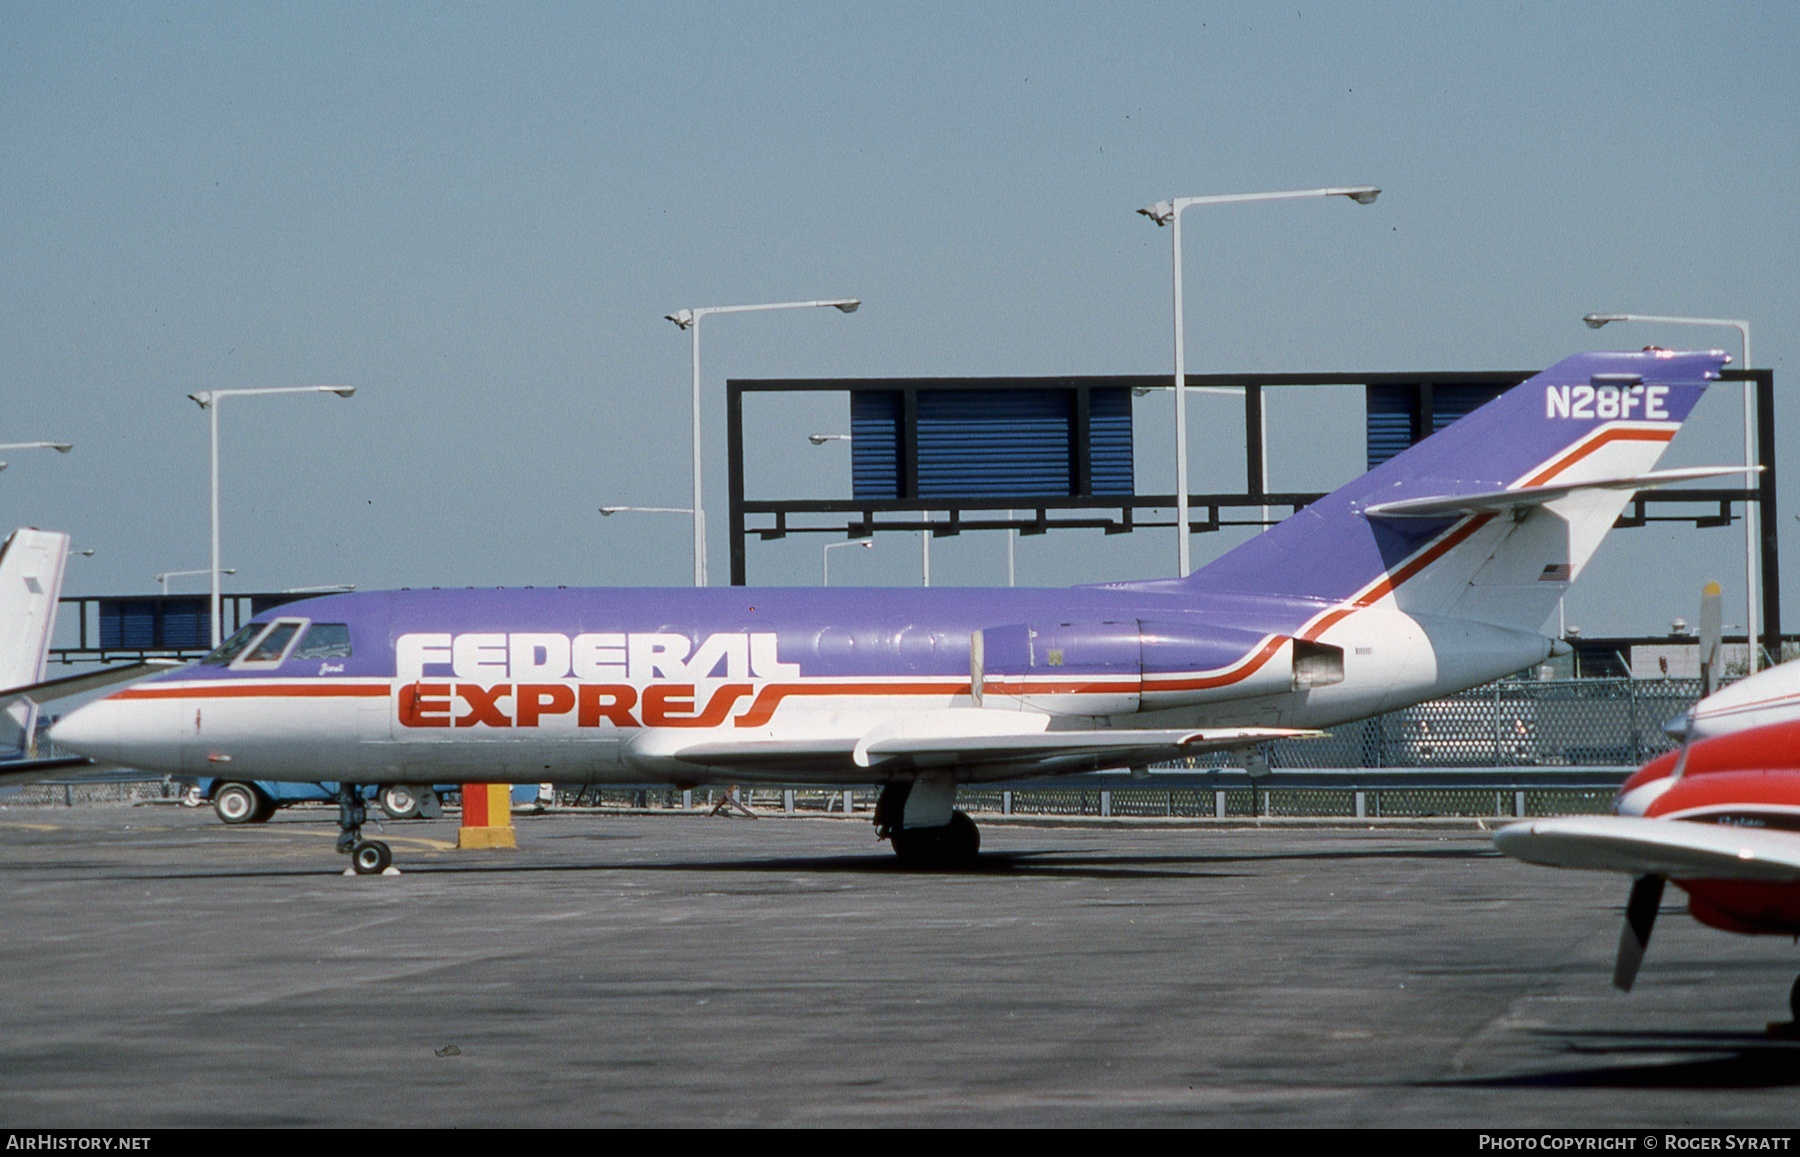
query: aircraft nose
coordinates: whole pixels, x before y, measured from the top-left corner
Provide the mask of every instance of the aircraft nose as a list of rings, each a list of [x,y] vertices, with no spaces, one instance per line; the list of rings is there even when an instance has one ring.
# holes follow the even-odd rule
[[[82,707],[63,717],[50,728],[49,737],[60,748],[104,762],[117,762],[120,757],[120,707],[108,700],[101,700]]]
[[[1672,775],[1651,780],[1619,794],[1614,801],[1613,808],[1615,814],[1625,816],[1643,816],[1657,799],[1671,788],[1676,781]]]

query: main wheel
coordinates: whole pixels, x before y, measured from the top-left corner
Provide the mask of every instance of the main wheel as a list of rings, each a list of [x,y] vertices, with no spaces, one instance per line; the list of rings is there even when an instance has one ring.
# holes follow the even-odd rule
[[[380,807],[391,819],[400,820],[416,818],[420,815],[421,803],[417,790],[409,785],[396,784],[382,787],[379,792],[378,799]]]
[[[351,852],[353,868],[356,874],[380,874],[390,866],[392,861],[391,851],[387,845],[380,841],[366,841],[356,845]]]
[[[264,814],[265,804],[259,793],[250,785],[238,783],[221,784],[213,793],[213,805],[218,818],[225,824],[234,825],[258,822],[268,817]]]
[[[979,828],[966,813],[954,810],[950,823],[941,827],[897,830],[890,834],[890,842],[902,863],[909,867],[938,870],[959,870],[973,867],[977,863],[980,843]]]

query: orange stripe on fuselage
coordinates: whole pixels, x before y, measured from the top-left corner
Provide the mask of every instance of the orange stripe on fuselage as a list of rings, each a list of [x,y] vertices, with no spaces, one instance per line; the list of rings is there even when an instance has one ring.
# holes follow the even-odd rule
[[[1495,517],[1491,512],[1473,517],[1397,570],[1382,578],[1348,605],[1327,613],[1304,630],[1299,637],[1308,641],[1315,640],[1334,624],[1355,611],[1372,605],[1465,541]]]

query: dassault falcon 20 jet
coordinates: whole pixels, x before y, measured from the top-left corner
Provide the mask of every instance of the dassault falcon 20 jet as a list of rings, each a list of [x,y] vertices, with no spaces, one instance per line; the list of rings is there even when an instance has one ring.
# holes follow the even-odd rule
[[[361,873],[385,870],[390,850],[361,836],[356,784],[460,782],[880,784],[876,827],[906,862],[965,865],[979,849],[977,826],[954,806],[958,785],[1155,763],[1304,733],[1472,687],[1541,662],[1561,646],[1539,630],[1636,489],[1729,471],[1709,468],[1649,472],[1727,359],[1723,354],[1654,351],[1573,355],[1185,578],[1059,589],[581,589],[407,590],[326,597],[262,614],[199,664],[125,689],[65,717],[51,732],[56,743],[102,760],[173,773],[343,783],[339,846]]]

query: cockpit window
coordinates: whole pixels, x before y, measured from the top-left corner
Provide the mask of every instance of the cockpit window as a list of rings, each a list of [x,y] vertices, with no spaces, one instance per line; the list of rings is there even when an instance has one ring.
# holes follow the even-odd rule
[[[303,624],[291,622],[281,622],[267,633],[244,659],[245,663],[279,662],[286,647]]]
[[[336,623],[313,623],[289,658],[302,660],[352,657],[352,652],[349,631],[346,624]]]
[[[219,647],[199,661],[204,664],[226,665],[236,658],[265,627],[265,623],[253,623],[243,627],[236,632]]]

